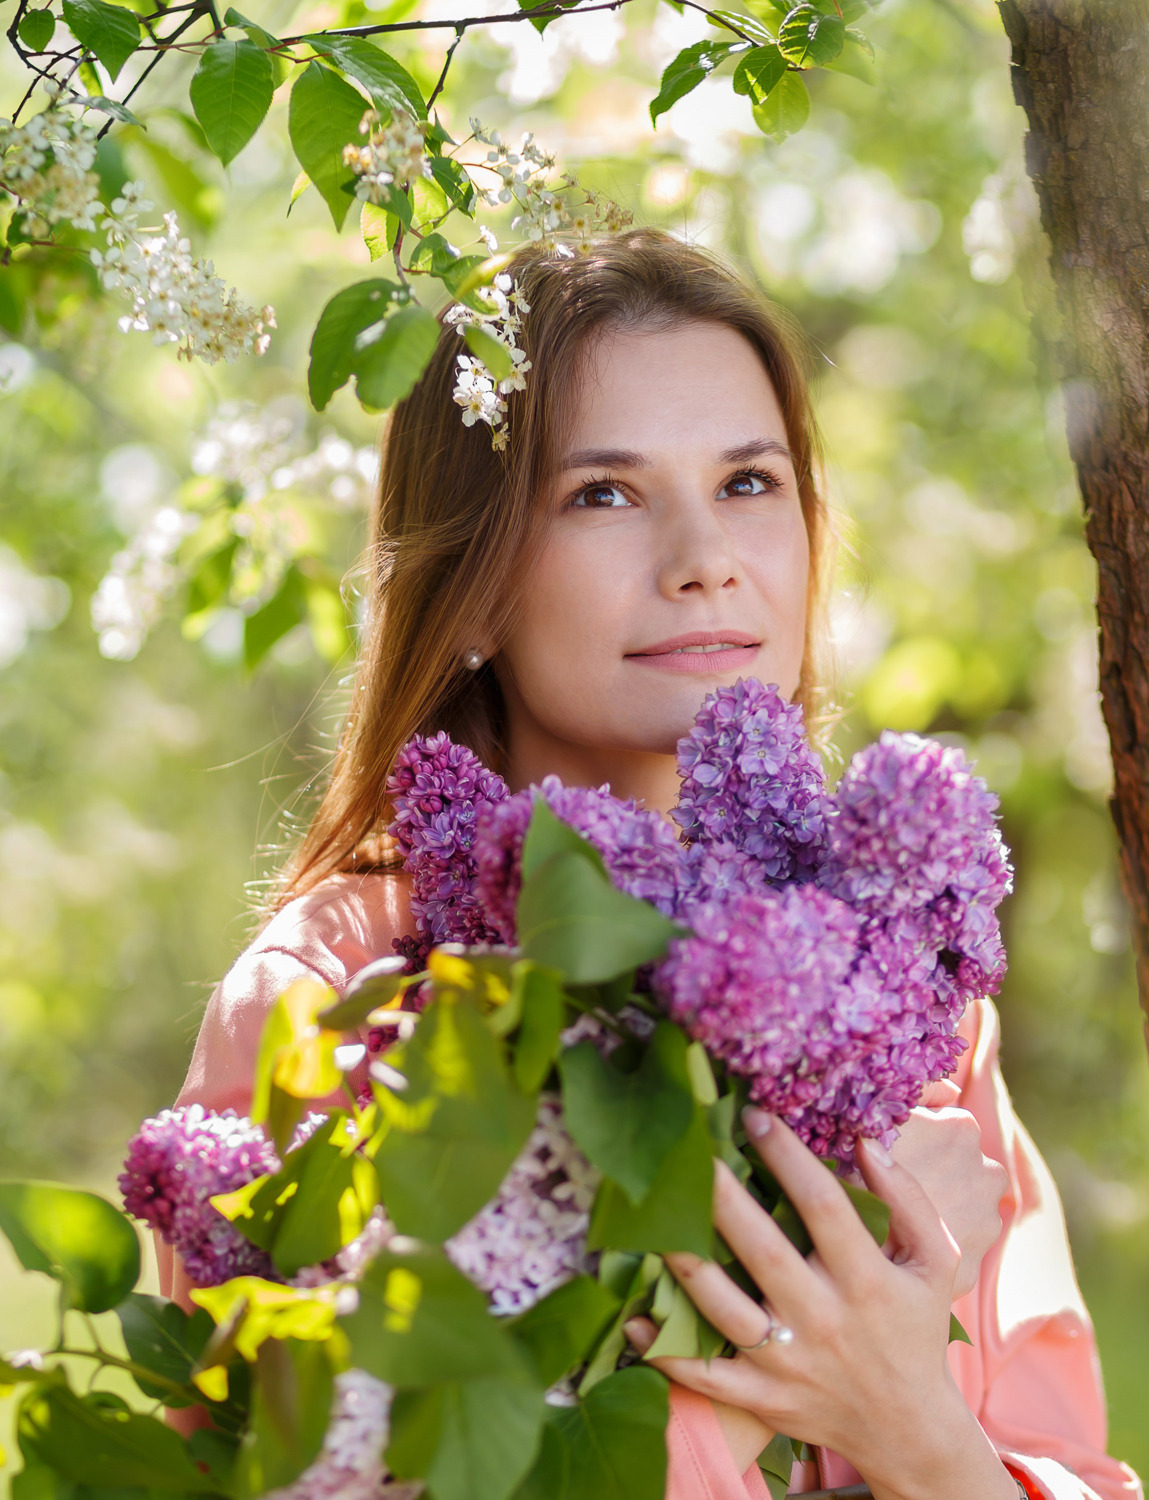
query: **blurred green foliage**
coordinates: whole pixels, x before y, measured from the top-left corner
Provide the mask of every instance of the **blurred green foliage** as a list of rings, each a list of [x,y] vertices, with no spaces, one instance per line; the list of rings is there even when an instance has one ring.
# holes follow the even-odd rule
[[[1008,76],[1008,50],[989,1],[887,0],[868,25],[877,47],[877,88],[840,75],[814,78],[812,124],[777,147],[765,142],[728,78],[712,78],[650,125],[647,108],[665,63],[706,32],[702,20],[651,5],[466,38],[443,102],[448,128],[475,114],[506,133],[529,127],[585,180],[655,222],[729,252],[800,318],[819,352],[818,398],[844,543],[833,617],[845,712],[836,737],[844,756],[883,726],[926,731],[965,743],[1001,797],[1019,874],[1005,918],[1012,967],[1000,1000],[1005,1073],[1021,1116],[1046,1154],[1062,1188],[1083,1286],[1097,1321],[1111,1404],[1111,1450],[1149,1472],[1149,1256],[1149,1083],[1107,802],[1108,764],[1096,693],[1094,581],[1056,395],[1028,311],[1047,296],[1043,256]],[[181,178],[164,152],[168,132],[186,150],[186,126],[158,115],[125,149],[160,201],[177,203],[222,271],[251,301],[275,303],[280,327],[267,358],[204,372],[116,331],[112,304],[90,299],[90,279],[63,256],[34,297],[38,319],[0,354],[0,571],[0,975],[0,1148],[6,1169],[107,1184],[133,1125],[176,1093],[204,998],[251,928],[250,899],[305,812],[340,719],[342,665],[329,666],[302,627],[285,634],[253,677],[243,674],[241,632],[229,617],[189,643],[171,609],[132,661],[104,660],[88,620],[89,603],[115,552],[192,476],[196,440],[225,402],[252,402],[304,454],[328,431],[360,448],[379,434],[345,389],[319,419],[305,406],[306,337],[325,299],[363,274],[368,254],[350,228],[338,239],[316,194],[306,192],[283,223],[292,177],[283,100],[275,100],[270,125],[225,173],[205,151]],[[347,495],[328,509],[317,552],[335,577],[353,565],[365,514]],[[369,13],[355,0],[297,11],[285,0],[258,18],[274,30],[354,22]],[[438,75],[443,44],[431,37],[395,49],[425,90]],[[307,503],[282,512],[295,525]]]

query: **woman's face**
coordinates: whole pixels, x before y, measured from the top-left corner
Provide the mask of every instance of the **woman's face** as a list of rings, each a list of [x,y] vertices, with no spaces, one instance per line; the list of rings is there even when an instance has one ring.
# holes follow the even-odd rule
[[[796,689],[803,654],[809,546],[782,414],[769,378],[749,342],[718,323],[689,322],[661,330],[610,332],[591,344],[575,387],[578,402],[567,447],[547,498],[552,523],[526,584],[522,613],[494,664],[507,702],[512,778],[522,781],[555,769],[568,780],[611,778],[611,758],[671,754],[708,692],[745,676],[776,684],[788,698]]]

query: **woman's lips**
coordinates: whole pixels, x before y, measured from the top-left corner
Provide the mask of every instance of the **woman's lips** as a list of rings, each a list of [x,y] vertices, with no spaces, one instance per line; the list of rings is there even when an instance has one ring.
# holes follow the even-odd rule
[[[762,643],[744,632],[695,632],[658,643],[639,652],[628,654],[625,659],[634,663],[667,671],[719,675],[746,669],[751,665]]]

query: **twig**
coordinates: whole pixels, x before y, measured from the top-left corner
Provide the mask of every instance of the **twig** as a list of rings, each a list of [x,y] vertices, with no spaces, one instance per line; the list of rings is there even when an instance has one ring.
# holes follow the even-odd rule
[[[455,38],[448,48],[441,73],[435,86],[427,101],[428,114],[432,106],[443,89],[454,54],[465,33],[462,27],[457,26]]]

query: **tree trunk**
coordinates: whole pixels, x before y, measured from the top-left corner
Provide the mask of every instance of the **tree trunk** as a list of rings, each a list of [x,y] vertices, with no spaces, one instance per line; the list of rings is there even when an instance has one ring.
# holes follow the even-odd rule
[[[1087,541],[1097,563],[1101,698],[1112,750],[1115,782],[1111,807],[1120,840],[1122,873],[1131,910],[1139,987],[1149,1035],[1149,0],[997,0],[1010,42],[1015,96],[1028,118],[1026,157],[1048,239],[1056,303],[1054,327],[1042,330],[1065,390],[1069,444],[1085,505]]]

